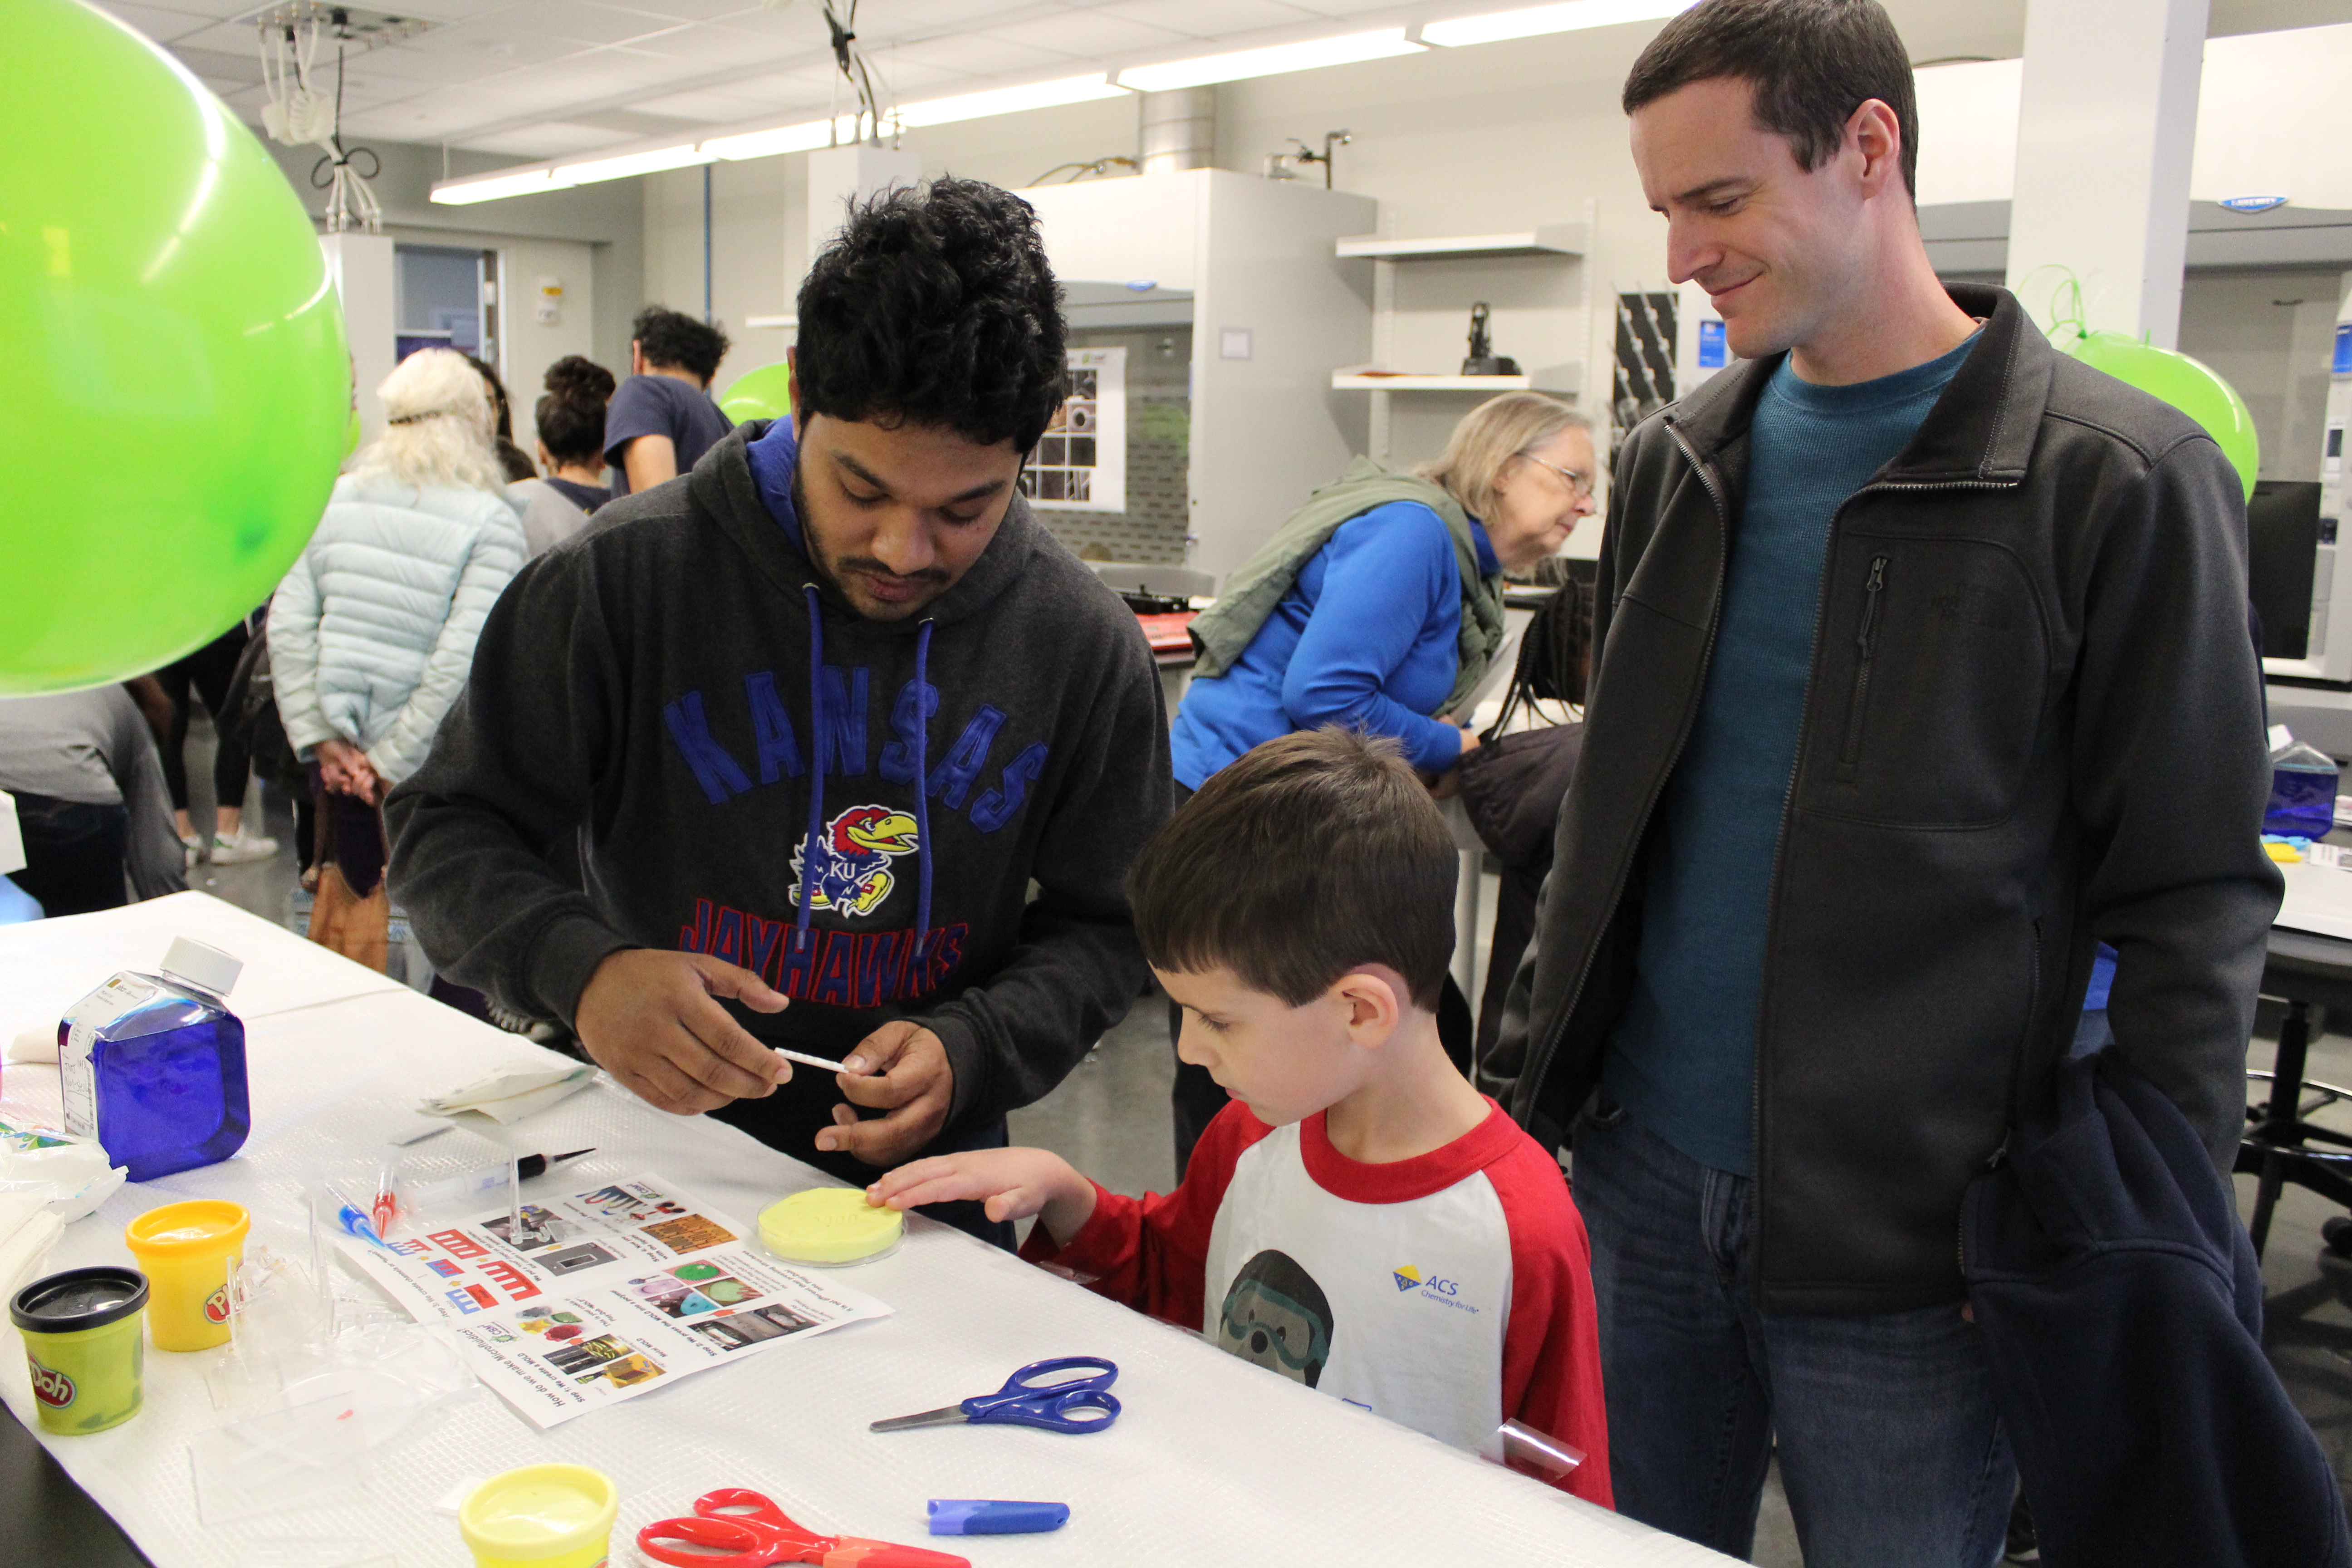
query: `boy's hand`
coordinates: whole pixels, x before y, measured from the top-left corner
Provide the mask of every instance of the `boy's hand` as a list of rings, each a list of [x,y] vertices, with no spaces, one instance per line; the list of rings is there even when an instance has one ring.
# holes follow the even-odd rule
[[[1038,1215],[1057,1246],[1066,1245],[1086,1224],[1096,1205],[1096,1187],[1060,1157],[1044,1150],[1018,1147],[975,1151],[920,1160],[891,1171],[866,1189],[869,1205],[899,1209],[952,1201],[982,1201],[987,1217],[1002,1223]]]
[[[819,1150],[845,1152],[875,1166],[887,1166],[930,1143],[944,1125],[954,1090],[954,1074],[941,1041],[934,1033],[908,1020],[888,1022],[862,1040],[845,1061],[850,1071],[835,1078],[843,1094],[852,1103],[834,1107],[834,1126],[817,1132],[814,1143]],[[884,1109],[889,1113],[874,1120],[861,1120],[852,1105]]]

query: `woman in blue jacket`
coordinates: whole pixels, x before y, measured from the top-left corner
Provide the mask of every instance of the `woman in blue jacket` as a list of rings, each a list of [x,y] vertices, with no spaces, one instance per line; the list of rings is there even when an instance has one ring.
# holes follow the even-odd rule
[[[1517,392],[1493,398],[1464,416],[1438,458],[1409,473],[1390,472],[1363,458],[1315,495],[1226,584],[1218,602],[1192,625],[1202,654],[1172,728],[1171,749],[1179,805],[1223,766],[1260,743],[1294,730],[1337,724],[1397,739],[1416,769],[1439,784],[1478,740],[1460,707],[1480,680],[1502,637],[1501,577],[1554,552],[1594,506],[1592,432],[1585,416],[1549,397]],[[1226,1100],[1204,1069],[1179,1063],[1173,1096],[1179,1173],[1199,1132]],[[1181,1024],[1171,1009],[1171,1042]]]

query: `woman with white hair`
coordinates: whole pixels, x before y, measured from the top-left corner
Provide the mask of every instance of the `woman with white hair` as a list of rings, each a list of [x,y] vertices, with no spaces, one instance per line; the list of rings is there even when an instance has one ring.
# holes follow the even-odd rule
[[[276,699],[289,742],[308,762],[332,850],[322,861],[312,936],[383,968],[381,924],[362,915],[356,944],[328,934],[351,904],[379,905],[385,848],[379,808],[386,792],[421,765],[441,721],[466,682],[482,621],[526,556],[520,520],[503,497],[505,479],[493,442],[493,410],[482,382],[462,354],[427,348],[404,359],[377,390],[389,422],[384,436],[362,450],[335,488],[318,530],[270,602],[268,633]]]
[[[1478,742],[1464,708],[1503,638],[1502,574],[1528,567],[1558,548],[1591,510],[1595,458],[1589,420],[1563,404],[1534,393],[1511,393],[1486,401],[1463,417],[1437,459],[1406,474],[1359,458],[1340,479],[1319,489],[1225,583],[1220,598],[1191,626],[1201,655],[1171,729],[1171,755],[1179,804],[1244,752],[1286,732],[1333,724],[1394,738],[1424,776],[1442,781]],[[1225,1097],[1203,1069],[1180,1063],[1174,1092],[1178,1169]],[[1450,1048],[1467,1064],[1468,1003],[1451,992],[1439,1018]]]

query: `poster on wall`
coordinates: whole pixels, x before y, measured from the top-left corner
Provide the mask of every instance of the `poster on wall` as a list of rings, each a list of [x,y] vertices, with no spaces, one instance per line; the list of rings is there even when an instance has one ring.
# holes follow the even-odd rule
[[[1022,477],[1022,490],[1036,510],[1121,512],[1126,510],[1126,348],[1074,349],[1067,353],[1069,391],[1030,458]]]

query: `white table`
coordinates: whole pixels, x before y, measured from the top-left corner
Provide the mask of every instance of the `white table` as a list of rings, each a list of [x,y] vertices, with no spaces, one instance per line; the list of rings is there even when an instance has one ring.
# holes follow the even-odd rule
[[[925,1499],[985,1497],[1066,1500],[1073,1517],[1059,1533],[937,1542],[982,1564],[1484,1562],[1501,1564],[1659,1565],[1727,1562],[1289,1383],[946,1228],[918,1220],[898,1252],[845,1277],[895,1307],[897,1315],[777,1349],[541,1433],[482,1389],[375,1451],[370,1487],[341,1508],[205,1528],[197,1519],[187,1447],[219,1425],[201,1373],[217,1352],[148,1355],[143,1414],[110,1433],[41,1440],[160,1568],[228,1568],[263,1543],[299,1537],[362,1536],[406,1568],[468,1563],[453,1522],[431,1507],[462,1479],[541,1459],[588,1463],[612,1475],[623,1496],[614,1563],[635,1560],[623,1541],[716,1486],[752,1486],[815,1528],[922,1544]],[[190,1196],[230,1197],[254,1210],[257,1237],[299,1247],[297,1194],[306,1163],[368,1149],[415,1098],[538,1048],[338,961],[284,950],[285,931],[214,901],[175,900],[197,932],[247,959],[248,980],[304,969],[319,1000],[247,1020],[255,1131],[237,1159],[124,1191],[64,1237],[50,1268],[128,1260],[121,1226],[149,1206]],[[605,1083],[503,1131],[478,1120],[434,1142],[479,1134],[523,1152],[598,1148],[569,1170],[579,1180],[655,1172],[743,1222],[781,1194],[824,1183],[818,1173],[714,1121],[670,1118]],[[1024,1362],[1082,1352],[1116,1359],[1126,1415],[1099,1436],[962,1426],[877,1436],[866,1423],[992,1389]],[[0,931],[0,985],[37,972],[76,994],[169,930],[155,906]],[[0,1114],[53,1112],[55,1069],[10,1065]],[[13,1342],[0,1352],[0,1394],[29,1428],[36,1422],[23,1358]]]

